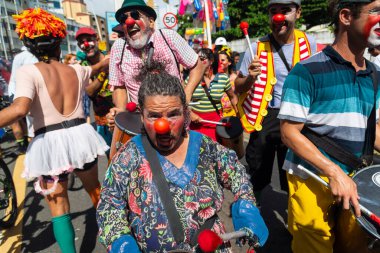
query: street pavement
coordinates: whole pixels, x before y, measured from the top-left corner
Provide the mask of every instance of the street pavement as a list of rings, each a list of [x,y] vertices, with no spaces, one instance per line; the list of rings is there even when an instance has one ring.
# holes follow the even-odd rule
[[[13,228],[0,231],[0,252],[14,253],[23,252],[36,252],[51,253],[60,252],[58,246],[55,241],[52,229],[50,212],[42,196],[34,192],[32,182],[27,183],[20,176],[22,168],[22,160],[24,156],[16,157],[12,156],[16,143],[10,138],[6,138],[1,141],[1,146],[4,152],[4,158],[10,169],[16,173],[13,176],[16,184],[19,206],[20,210],[19,219]],[[287,214],[286,213],[287,197],[285,193],[279,190],[278,171],[276,165],[273,172],[273,180],[272,185],[265,188],[262,194],[262,204],[261,211],[269,229],[270,235],[265,247],[256,250],[256,252],[279,253],[286,253],[291,252],[290,247],[290,236],[286,229],[285,223]],[[95,210],[92,206],[90,199],[77,178],[74,185],[74,189],[69,193],[72,220],[76,235],[76,246],[77,252],[83,253],[92,252],[105,252],[105,248],[97,241],[97,229],[95,217]],[[226,190],[223,209],[219,214],[221,218],[225,221],[227,230],[233,232],[229,209],[232,202],[232,194]],[[99,162],[99,178],[102,182],[106,170],[107,162],[106,157],[100,157]],[[247,246],[240,248],[233,243],[234,252],[246,252]],[[241,162],[245,163],[244,158]]]

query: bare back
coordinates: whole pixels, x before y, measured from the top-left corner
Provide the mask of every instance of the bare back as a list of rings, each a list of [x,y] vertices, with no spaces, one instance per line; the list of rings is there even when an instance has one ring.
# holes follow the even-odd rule
[[[48,64],[41,62],[35,64],[41,73],[46,85],[46,87],[52,102],[58,112],[63,115],[68,115],[72,113],[75,109],[77,105],[80,93],[79,88],[79,82],[78,77],[75,70],[71,67],[67,65],[54,61]]]

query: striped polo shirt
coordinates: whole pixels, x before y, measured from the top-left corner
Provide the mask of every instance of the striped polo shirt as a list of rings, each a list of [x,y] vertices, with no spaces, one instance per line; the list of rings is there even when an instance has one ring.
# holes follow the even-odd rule
[[[231,84],[228,75],[224,73],[218,73],[210,83],[210,86],[208,90],[212,99],[215,103],[218,109],[220,111],[222,107],[221,103],[221,99],[224,93],[230,89],[231,89]],[[192,109],[199,112],[214,112],[215,109],[210,101],[203,88],[200,83],[196,88],[193,94],[192,99],[193,102],[199,102],[199,104],[192,106]]]
[[[278,118],[284,120],[303,123],[316,133],[329,136],[334,141],[343,148],[358,156],[362,154],[365,136],[365,130],[367,126],[367,121],[374,104],[374,94],[372,78],[372,70],[367,60],[366,63],[367,69],[356,72],[352,64],[344,59],[330,46],[319,53],[306,60],[299,63],[292,70],[284,83],[283,96],[280,110]],[[312,167],[298,157],[289,149],[283,168],[291,173],[295,173],[305,178],[307,177],[297,170],[297,165],[300,164],[309,169],[315,171]],[[347,166],[340,163],[323,152],[326,156],[341,167],[346,173],[350,173],[352,169]],[[379,93],[378,91],[376,102],[376,119],[378,119],[379,111]],[[376,70],[380,80],[380,68],[376,66]]]

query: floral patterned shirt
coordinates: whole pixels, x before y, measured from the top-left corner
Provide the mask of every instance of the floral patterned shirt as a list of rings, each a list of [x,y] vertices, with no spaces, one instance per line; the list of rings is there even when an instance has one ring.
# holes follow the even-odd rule
[[[223,187],[231,190],[234,195],[234,199],[244,199],[255,203],[252,187],[250,183],[244,167],[239,161],[234,151],[228,149],[213,141],[208,137],[196,132],[190,131],[189,145],[184,164],[180,169],[176,167],[157,152],[159,160],[181,219],[184,230],[185,241],[178,245],[175,241],[156,186],[152,180],[152,173],[149,163],[146,158],[140,135],[133,138],[125,144],[113,159],[108,169],[101,191],[101,198],[97,210],[97,219],[99,227],[100,241],[107,246],[124,234],[131,234],[135,238],[143,252],[166,252],[174,249],[193,250],[189,244],[193,235],[204,223],[208,219],[216,214],[221,209],[223,200]],[[225,233],[225,229],[218,217],[212,229],[219,234]],[[231,252],[228,247],[219,252]]]

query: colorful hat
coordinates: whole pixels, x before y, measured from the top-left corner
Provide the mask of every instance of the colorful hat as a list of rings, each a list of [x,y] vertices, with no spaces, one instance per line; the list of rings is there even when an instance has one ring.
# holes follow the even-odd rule
[[[147,14],[155,20],[156,20],[157,16],[157,15],[154,9],[146,5],[146,3],[142,0],[124,0],[124,1],[120,9],[116,11],[115,17],[117,21],[121,22],[120,19],[121,15],[130,10],[140,10]]]
[[[270,5],[277,4],[292,4],[292,3],[297,5],[300,6],[301,6],[301,0],[270,0],[268,4],[268,8]]]
[[[30,9],[25,10],[21,13],[17,15],[12,15],[17,24],[16,27],[16,32],[21,40],[25,38],[34,39],[38,37],[46,36],[50,36],[58,38],[65,38],[66,34],[66,25],[62,20],[48,12],[40,8]]]
[[[89,27],[81,27],[81,29],[80,27],[76,33],[75,38],[76,39],[80,36],[86,34],[86,35],[95,36],[96,34],[95,30]]]

